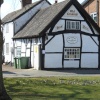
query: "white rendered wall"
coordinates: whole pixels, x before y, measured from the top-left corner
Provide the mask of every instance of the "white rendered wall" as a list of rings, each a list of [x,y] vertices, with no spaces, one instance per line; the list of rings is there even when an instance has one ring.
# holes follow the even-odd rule
[[[92,39],[93,38],[97,45],[99,45],[98,37],[94,37],[93,35]]]
[[[70,60],[68,61],[64,61],[64,68],[79,68],[79,61]]]
[[[25,55],[25,53],[24,52],[26,51],[26,47],[25,43],[26,45],[25,41],[22,40],[21,48],[22,46],[21,51],[22,53],[23,51],[23,55],[21,53],[21,56],[26,56]]]
[[[14,24],[15,22],[15,33],[18,32],[19,29],[29,21],[27,20],[30,20],[35,13],[40,9],[42,9],[50,6],[49,5],[46,1],[44,1],[42,2],[32,9],[28,11],[28,12],[23,15],[16,20],[15,20]]]
[[[3,28],[3,37],[5,41],[4,42],[4,50],[5,62],[9,62],[12,61],[13,63],[13,54],[11,54],[11,48],[13,48],[13,40],[12,39],[14,30],[13,27],[13,22],[5,24]],[[9,54],[6,54],[6,43],[9,43]],[[9,28],[7,33],[6,30],[6,26],[8,24],[8,28]]]
[[[27,43],[26,52],[26,56],[29,57],[30,57],[30,41],[28,39]]]
[[[48,39],[45,40],[45,45],[50,39],[54,36],[48,36]]]
[[[62,18],[66,19],[70,19],[81,20],[85,20],[83,18],[74,5],[72,5],[63,16]]]
[[[88,25],[84,20],[82,23],[81,21],[81,31],[84,32],[88,33],[93,34],[93,33]]]
[[[21,40],[19,38],[17,41],[16,39],[15,46],[16,47],[21,46]]]
[[[62,54],[46,54],[45,57],[45,68],[62,68]]]
[[[58,22],[55,26],[53,30],[53,32],[63,31],[65,28],[65,21],[63,20],[62,20],[58,21]]]
[[[57,35],[46,45],[45,50],[45,52],[62,52],[63,50],[63,40],[62,35]]]
[[[30,49],[27,49],[26,52],[26,57],[30,57]]]
[[[90,36],[88,36],[82,35],[82,52],[98,52],[98,47],[95,42],[94,42]]]
[[[80,34],[67,33],[65,35],[64,33],[65,46],[66,47],[80,47],[81,45]]]
[[[94,54],[88,53],[86,54],[82,54],[81,63],[81,68],[98,68],[98,54]]]

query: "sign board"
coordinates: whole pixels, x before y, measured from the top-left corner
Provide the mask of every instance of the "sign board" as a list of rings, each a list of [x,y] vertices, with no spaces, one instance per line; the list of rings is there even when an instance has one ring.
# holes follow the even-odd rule
[[[68,38],[66,39],[68,43],[73,44],[77,43],[78,41],[77,37],[73,36],[68,36],[70,37],[66,37]]]

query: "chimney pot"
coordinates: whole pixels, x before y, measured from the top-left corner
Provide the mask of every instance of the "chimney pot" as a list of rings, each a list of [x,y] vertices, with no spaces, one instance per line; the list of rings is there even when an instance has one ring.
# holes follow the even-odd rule
[[[26,7],[25,6],[32,3],[32,0],[21,0],[22,6],[22,7]]]
[[[58,3],[58,0],[55,0],[55,3]]]

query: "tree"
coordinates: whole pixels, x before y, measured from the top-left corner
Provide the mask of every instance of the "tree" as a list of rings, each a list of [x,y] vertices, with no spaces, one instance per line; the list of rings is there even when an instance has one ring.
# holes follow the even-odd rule
[[[0,20],[0,100],[12,100],[7,93],[5,88],[4,85],[3,81],[2,68],[2,57],[3,43],[3,35],[1,31],[1,17]],[[0,0],[0,9],[1,7],[2,2],[3,4],[3,0]]]

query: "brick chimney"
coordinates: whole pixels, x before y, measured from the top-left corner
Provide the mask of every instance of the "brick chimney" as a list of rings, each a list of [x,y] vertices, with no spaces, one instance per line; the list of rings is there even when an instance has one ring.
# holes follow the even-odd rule
[[[23,8],[24,7],[27,5],[32,3],[32,0],[21,0],[21,4]]]

